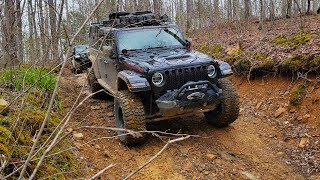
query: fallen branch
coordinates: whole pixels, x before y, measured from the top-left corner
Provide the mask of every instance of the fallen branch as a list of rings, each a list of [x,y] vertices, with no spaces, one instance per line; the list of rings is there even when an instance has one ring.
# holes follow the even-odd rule
[[[90,178],[88,179],[91,180],[95,179],[99,177],[106,171],[111,168],[115,166],[116,165],[110,164],[110,165],[100,171],[96,174]]]
[[[165,146],[163,146],[163,148],[156,154],[152,157],[146,162],[140,166],[135,170],[129,174],[129,175],[124,178],[124,180],[126,180],[133,176],[134,175],[142,169],[149,164],[155,159],[162,154],[165,149],[171,144],[176,142],[185,140],[191,137],[192,136],[184,136],[186,137],[182,137],[171,140],[167,142]]]

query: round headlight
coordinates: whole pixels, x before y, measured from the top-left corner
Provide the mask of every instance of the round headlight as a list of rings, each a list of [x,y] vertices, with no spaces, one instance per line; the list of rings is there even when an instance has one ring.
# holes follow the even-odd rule
[[[208,76],[211,78],[214,78],[216,75],[216,69],[214,65],[209,65],[207,69]]]
[[[160,87],[164,85],[164,78],[162,74],[158,72],[154,74],[153,74],[152,78],[152,82],[155,86]]]

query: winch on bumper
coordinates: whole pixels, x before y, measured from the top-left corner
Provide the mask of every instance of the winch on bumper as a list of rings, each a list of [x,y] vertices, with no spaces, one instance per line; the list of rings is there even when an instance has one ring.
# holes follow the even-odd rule
[[[192,107],[204,105],[214,102],[215,104],[220,102],[221,94],[222,94],[222,90],[217,87],[217,86],[208,81],[199,81],[197,82],[189,82],[184,85],[179,89],[171,91],[169,91],[156,100],[156,105],[157,103],[158,108],[163,110],[181,107]]]

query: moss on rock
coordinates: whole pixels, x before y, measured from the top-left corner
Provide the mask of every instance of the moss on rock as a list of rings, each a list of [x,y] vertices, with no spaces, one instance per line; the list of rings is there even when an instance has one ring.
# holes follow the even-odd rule
[[[283,35],[279,35],[275,37],[272,41],[273,44],[283,46],[288,46],[293,48],[294,49],[295,49],[305,44],[311,40],[312,39],[312,35],[307,33],[299,33],[288,37],[286,37]]]

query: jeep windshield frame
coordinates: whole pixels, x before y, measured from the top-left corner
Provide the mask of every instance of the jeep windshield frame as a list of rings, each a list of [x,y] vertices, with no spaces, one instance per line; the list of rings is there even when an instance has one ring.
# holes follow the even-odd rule
[[[115,36],[115,40],[117,47],[117,51],[121,54],[122,49],[126,49],[128,51],[133,51],[153,49],[172,48],[186,48],[185,46],[184,37],[180,30],[175,26],[151,26],[149,27],[144,27],[132,28],[120,29],[116,31]]]

